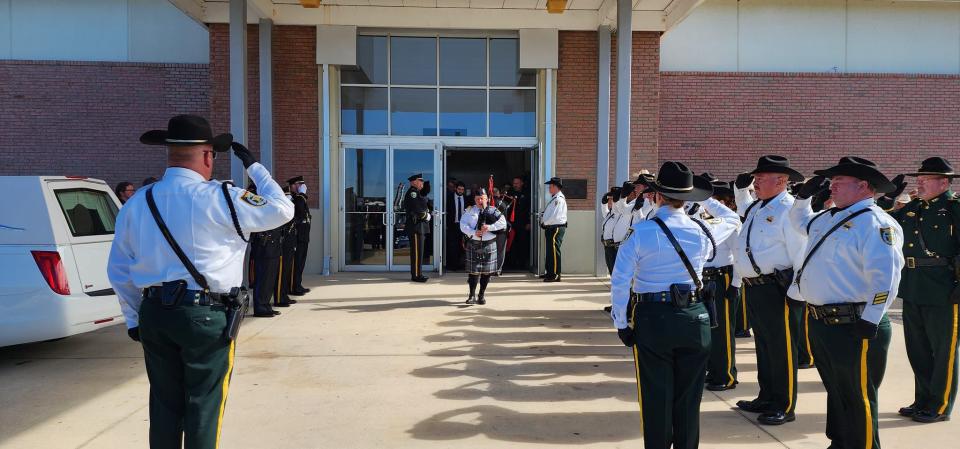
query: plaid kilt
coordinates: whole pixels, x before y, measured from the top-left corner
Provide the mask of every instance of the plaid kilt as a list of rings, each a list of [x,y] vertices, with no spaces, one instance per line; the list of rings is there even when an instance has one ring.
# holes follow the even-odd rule
[[[497,254],[496,239],[494,239],[483,242],[471,239],[466,242],[465,267],[465,271],[470,274],[492,274],[497,272]]]

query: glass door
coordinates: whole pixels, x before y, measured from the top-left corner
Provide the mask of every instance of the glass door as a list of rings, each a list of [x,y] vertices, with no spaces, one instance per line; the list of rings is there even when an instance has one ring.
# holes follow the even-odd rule
[[[341,227],[343,234],[341,249],[341,258],[346,269],[380,271],[388,269],[389,255],[388,206],[389,202],[387,176],[388,150],[384,148],[345,148],[343,152],[343,188],[341,202]]]
[[[408,146],[391,148],[391,192],[392,196],[390,224],[391,224],[393,246],[390,269],[394,271],[405,271],[410,269],[411,241],[406,230],[407,214],[404,208],[403,199],[409,187],[408,177],[417,174],[422,174],[424,181],[430,184],[429,191],[425,192],[431,212],[429,232],[424,237],[423,271],[435,271],[441,251],[438,246],[441,233],[437,231],[442,216],[438,213],[441,207],[445,186],[437,178],[439,160],[435,145],[419,148]]]

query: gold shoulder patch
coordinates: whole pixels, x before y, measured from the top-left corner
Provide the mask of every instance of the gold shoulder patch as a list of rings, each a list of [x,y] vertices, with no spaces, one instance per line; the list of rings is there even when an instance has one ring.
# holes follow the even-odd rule
[[[879,229],[881,240],[886,244],[892,246],[894,242],[894,235],[891,227],[883,227]]]
[[[266,199],[258,195],[252,193],[248,191],[244,191],[241,196],[241,200],[253,206],[257,207],[265,205],[267,203]]]
[[[707,220],[706,221],[710,224],[715,224],[713,225],[720,224],[721,224],[723,220],[719,218],[711,218]]]
[[[916,216],[916,213],[912,211],[910,211],[905,214],[909,217],[913,217]]]
[[[875,305],[879,305],[885,303],[888,297],[888,292],[880,292],[882,293],[877,293],[874,298],[872,304]]]
[[[773,223],[774,221],[774,216],[768,216],[767,218],[766,216],[766,221],[770,223]]]

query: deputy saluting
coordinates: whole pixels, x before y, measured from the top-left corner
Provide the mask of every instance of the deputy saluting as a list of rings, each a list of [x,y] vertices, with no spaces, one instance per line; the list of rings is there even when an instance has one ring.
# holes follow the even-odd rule
[[[901,252],[903,233],[897,222],[873,202],[875,194],[891,192],[896,188],[871,161],[856,157],[843,157],[836,166],[819,171],[801,187],[789,215],[795,231],[808,236],[801,264],[796,273],[795,285],[806,302],[811,318],[809,329],[816,366],[828,395],[826,433],[832,442],[831,447],[880,448],[877,410],[878,392],[885,371],[892,330],[886,312],[897,296],[904,259]],[[815,214],[811,207],[811,198],[826,187],[826,178],[830,178],[829,188],[835,207]]]
[[[209,449],[217,447],[233,362],[237,316],[237,302],[241,300],[242,267],[249,234],[275,228],[293,218],[294,207],[268,172],[244,146],[233,142],[230,133],[214,137],[206,120],[198,116],[184,115],[171,118],[166,130],[149,131],[139,138],[144,144],[168,146],[168,166],[161,180],[133,196],[118,213],[107,273],[121,305],[130,337],[142,343],[150,386],[150,447],[154,449],[180,448]],[[215,157],[232,147],[259,191],[259,195],[211,180]]]
[[[551,197],[542,214],[541,221],[541,228],[545,230],[546,257],[545,258],[546,272],[543,278],[544,282],[557,282],[561,280],[561,248],[567,224],[567,206],[562,189],[562,180],[557,177],[553,177],[544,184],[548,186]]]
[[[659,207],[652,218],[636,224],[633,233],[620,247],[611,282],[612,317],[620,338],[634,353],[644,444],[649,449],[673,447],[677,449],[696,448],[699,443],[699,410],[710,343],[710,322],[708,310],[703,304],[701,274],[705,260],[716,252],[716,244],[728,239],[740,225],[739,216],[711,197],[712,189],[710,182],[694,175],[687,167],[677,162],[667,162],[661,168],[656,181],[650,184]],[[703,201],[704,206],[715,218],[702,223],[693,221],[683,210],[684,201]]]

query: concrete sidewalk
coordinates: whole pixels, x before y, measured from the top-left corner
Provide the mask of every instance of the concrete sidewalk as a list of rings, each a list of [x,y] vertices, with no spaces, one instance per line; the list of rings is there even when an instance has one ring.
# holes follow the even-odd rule
[[[405,273],[370,273],[307,278],[313,291],[276,319],[248,318],[241,333],[223,430],[223,448],[445,448],[554,447],[564,445],[611,448],[642,447],[632,359],[600,308],[609,301],[607,284],[592,278],[572,276],[557,284],[543,284],[533,277],[513,275],[491,281],[487,306],[463,306],[466,295],[465,275],[453,273],[424,285],[407,282]],[[46,343],[0,349],[0,448],[146,448],[148,387],[140,347],[128,340],[121,325],[97,332]],[[703,394],[701,448],[824,448],[825,395],[815,369],[799,372],[798,421],[781,427],[758,427],[753,416],[731,409],[737,400],[754,398],[757,388],[752,339],[737,339],[741,386],[729,392]],[[925,426],[897,416],[896,409],[912,401],[913,383],[903,344],[902,326],[895,324],[887,372],[880,396],[881,437],[884,448],[955,448],[960,429],[956,421]]]

